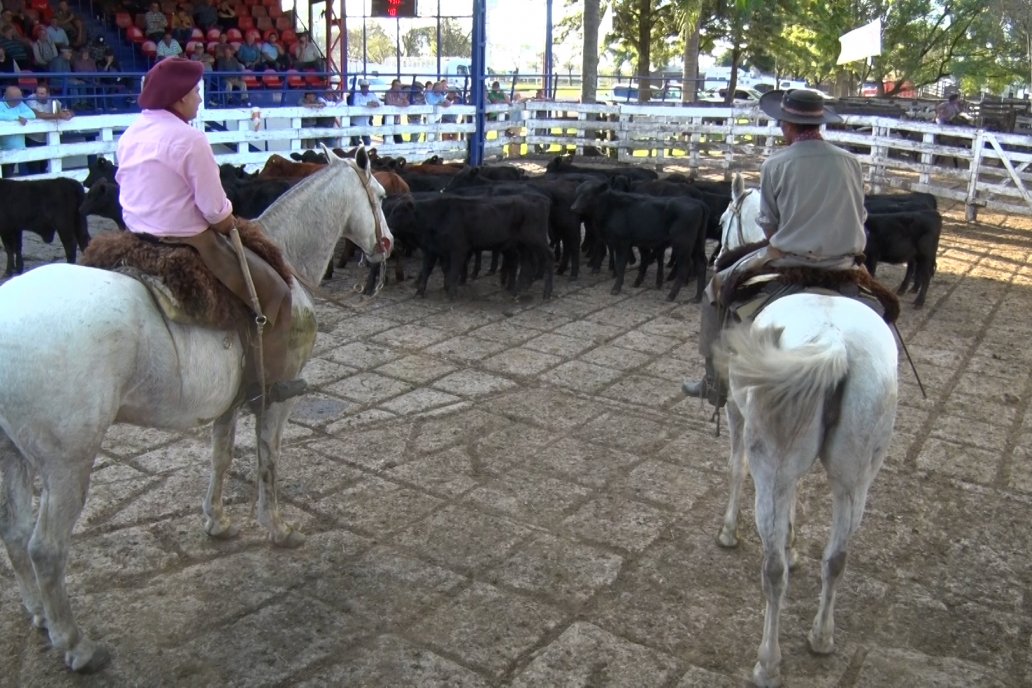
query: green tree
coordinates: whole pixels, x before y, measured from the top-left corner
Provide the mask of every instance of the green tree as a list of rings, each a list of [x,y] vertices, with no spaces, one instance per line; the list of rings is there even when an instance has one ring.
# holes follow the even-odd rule
[[[402,47],[407,56],[433,56],[439,54],[443,56],[458,57],[470,56],[472,52],[471,29],[467,29],[462,23],[453,18],[442,18],[440,35],[441,39],[441,49],[438,54],[437,43],[438,34],[436,26],[423,27],[409,30],[402,37]]]
[[[394,39],[387,34],[382,27],[377,24],[366,24],[365,40],[363,44],[363,34],[361,29],[348,29],[348,59],[360,60],[364,59],[369,62],[378,63],[386,61],[395,55],[396,49]]]

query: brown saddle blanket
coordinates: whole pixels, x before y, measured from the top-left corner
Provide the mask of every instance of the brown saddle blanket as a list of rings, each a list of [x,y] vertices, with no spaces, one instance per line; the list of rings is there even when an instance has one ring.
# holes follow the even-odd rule
[[[862,266],[847,270],[827,270],[801,267],[783,268],[767,268],[745,276],[735,284],[725,284],[720,297],[739,318],[751,320],[764,308],[775,300],[794,293],[811,292],[835,294],[857,299],[878,310],[872,302],[876,301],[881,307],[881,315],[887,323],[894,323],[900,315],[900,304],[897,295],[879,282]]]
[[[196,249],[183,244],[169,244],[151,235],[128,232],[112,232],[99,235],[93,239],[82,257],[82,265],[121,272],[131,276],[156,278],[168,291],[168,296],[178,301],[174,308],[189,319],[202,324],[223,329],[234,329],[251,311],[249,305],[244,303],[219,281],[215,275],[202,261]],[[290,284],[292,280],[292,273],[279,248],[266,237],[257,223],[238,219],[238,227],[242,243],[269,264]],[[143,277],[142,282],[151,290],[159,304],[170,316],[166,295],[156,293],[152,281]]]

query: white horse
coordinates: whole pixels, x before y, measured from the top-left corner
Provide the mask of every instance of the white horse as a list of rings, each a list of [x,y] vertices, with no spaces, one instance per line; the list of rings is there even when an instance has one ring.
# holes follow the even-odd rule
[[[85,637],[75,623],[63,579],[72,530],[86,500],[91,468],[108,427],[115,421],[180,431],[213,421],[212,474],[203,506],[205,531],[213,537],[231,537],[236,531],[223,511],[222,483],[231,461],[238,407],[234,403],[242,379],[244,348],[235,333],[166,321],[141,283],[125,275],[75,265],[55,264],[36,269],[0,287],[0,474],[3,479],[0,528],[25,605],[35,626],[47,629],[52,645],[63,653],[69,669],[93,671],[107,662],[109,652]],[[380,206],[384,190],[371,174],[369,158],[362,148],[354,160],[344,160],[328,152],[328,167],[297,184],[256,220],[280,246],[302,282],[315,284],[323,275],[341,231],[378,263],[389,255],[392,239]],[[304,538],[281,518],[277,504],[275,476],[282,431],[294,402],[271,403],[260,427],[258,518],[277,546],[298,546]],[[316,334],[313,299],[295,279],[293,289],[293,374],[297,375],[311,354]],[[43,480],[38,516],[33,526],[32,474]]]
[[[760,207],[760,199],[758,189],[745,189],[744,180],[740,173],[736,173],[732,183],[732,200],[720,218],[721,232],[721,244],[717,260],[732,248],[765,240],[765,235],[757,223]]]
[[[833,651],[835,589],[845,568],[848,539],[860,525],[868,490],[888,450],[897,406],[897,346],[888,325],[871,308],[845,297],[800,293],[781,298],[762,311],[753,323],[728,332],[721,365],[730,385],[726,410],[730,437],[730,497],[717,542],[724,548],[738,545],[736,529],[746,461],[755,485],[755,521],[763,545],[762,587],[766,600],[763,634],[752,679],[760,687],[780,686],[779,615],[790,569],[795,563],[793,520],[798,480],[820,459],[828,475],[833,501],[831,532],[822,557],[822,588],[819,607],[809,635],[810,648],[822,655]],[[728,232],[725,224],[725,249],[733,249],[750,231]]]

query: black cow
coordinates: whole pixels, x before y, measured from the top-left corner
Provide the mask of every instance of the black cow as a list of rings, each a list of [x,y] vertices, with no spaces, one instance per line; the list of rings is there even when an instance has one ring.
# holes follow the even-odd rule
[[[549,200],[541,195],[475,197],[471,198],[439,194],[435,196],[399,197],[390,203],[385,203],[389,224],[396,236],[419,246],[423,253],[423,266],[417,282],[417,294],[424,296],[428,277],[439,259],[445,272],[445,290],[453,298],[468,256],[474,251],[499,250],[506,258],[509,268],[503,267],[503,275],[510,290],[517,291],[516,271],[519,266],[521,279],[542,274],[545,281],[543,298],[551,297],[553,277],[553,260],[547,237]]]
[[[557,175],[573,173],[594,175],[606,178],[614,176],[623,176],[632,180],[649,180],[658,179],[658,174],[651,170],[630,165],[622,165],[618,167],[588,167],[573,165],[572,160],[572,155],[568,156],[558,156],[549,161],[545,170],[546,175]]]
[[[864,206],[870,213],[887,213],[914,210],[926,210],[937,211],[937,200],[934,195],[922,192],[912,192],[910,193],[888,194],[867,194],[864,199]]]
[[[64,248],[67,262],[74,263],[76,259],[76,249],[85,250],[90,240],[85,217],[78,212],[85,198],[84,189],[78,181],[66,178],[20,181],[0,179],[0,239],[7,253],[5,276],[22,273],[24,269],[22,253],[22,230],[28,230],[39,234],[45,243],[52,243],[56,232]]]
[[[697,277],[697,291],[692,301],[698,302],[702,297],[706,280],[705,229],[708,218],[708,208],[699,200],[687,197],[655,197],[614,190],[609,182],[586,182],[580,186],[573,210],[589,218],[614,255],[615,282],[611,292],[615,295],[621,291],[626,266],[633,245],[642,250],[642,260],[635,286],[641,285],[651,257],[655,259],[658,267],[657,288],[662,287],[663,275],[662,259],[667,247],[671,247],[674,266],[674,283],[668,296],[669,301],[674,299],[691,273]]]
[[[85,217],[95,215],[113,220],[121,230],[125,230],[126,228],[119,199],[119,185],[115,182],[104,178],[96,181],[85,195],[85,199],[78,211]]]
[[[112,162],[103,157],[98,157],[96,160],[88,164],[89,173],[83,183],[86,188],[91,188],[97,182],[101,180],[106,180],[112,182],[116,181],[115,176],[118,169]]]
[[[878,262],[907,263],[906,275],[896,292],[903,294],[913,278],[913,290],[919,293],[913,305],[920,307],[924,304],[928,287],[936,266],[936,257],[942,224],[941,216],[937,211],[925,209],[890,213],[870,213],[865,222],[867,241],[865,248],[865,264],[869,272],[874,275]]]
[[[233,180],[223,177],[222,182],[224,190],[232,204],[234,214],[245,219],[252,219],[257,217],[263,212],[276,200],[301,179],[239,179]]]

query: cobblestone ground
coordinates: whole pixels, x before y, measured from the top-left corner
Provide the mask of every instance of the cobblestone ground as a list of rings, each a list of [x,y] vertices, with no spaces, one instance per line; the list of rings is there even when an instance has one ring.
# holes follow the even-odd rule
[[[320,337],[306,376],[316,390],[300,403],[287,430],[279,490],[288,514],[310,537],[299,550],[272,550],[250,513],[254,493],[252,423],[243,421],[228,498],[243,535],[231,542],[208,540],[202,532],[199,505],[206,487],[208,446],[206,431],[180,435],[122,426],[113,428],[98,460],[88,503],[77,529],[67,576],[74,606],[86,631],[113,649],[113,663],[97,676],[73,677],[22,614],[7,558],[0,560],[0,686],[660,686],[678,688],[739,686],[751,670],[761,631],[760,553],[747,493],[740,549],[724,551],[713,542],[724,508],[727,437],[714,437],[707,409],[680,396],[680,378],[696,371],[697,307],[646,287],[611,296],[609,277],[558,278],[556,298],[512,303],[485,277],[464,288],[455,303],[444,300],[438,276],[425,300],[413,297],[411,282],[392,284],[371,302],[352,295],[357,269],[349,268],[328,284],[319,308]],[[993,215],[966,226],[954,210],[948,221],[926,309],[905,306],[901,326],[929,394],[923,400],[909,366],[901,360],[901,406],[891,455],[874,486],[838,599],[837,653],[825,658],[807,654],[805,636],[817,604],[820,559],[831,509],[819,468],[805,481],[798,507],[801,566],[793,574],[782,626],[785,684],[794,687],[913,687],[1032,686],[1032,527],[1032,350],[1032,233]],[[30,264],[57,260],[57,250],[28,242]],[[903,272],[889,268],[882,277],[893,285]]]

